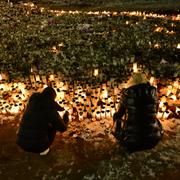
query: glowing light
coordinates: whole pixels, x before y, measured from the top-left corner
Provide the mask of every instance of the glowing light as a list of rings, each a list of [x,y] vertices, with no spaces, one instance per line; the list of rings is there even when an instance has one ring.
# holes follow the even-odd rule
[[[171,95],[170,97],[173,101],[177,101],[175,100],[177,99],[175,95]]]
[[[153,85],[155,81],[155,79],[156,78],[152,77],[150,79],[150,84]]]
[[[180,43],[178,43],[177,48],[178,49],[180,49]]]
[[[158,112],[157,114],[157,118],[162,118],[163,114],[163,112]]]
[[[164,27],[158,27],[153,31],[156,32],[162,32],[163,28]]]
[[[167,119],[170,114],[170,112],[169,111],[165,111],[163,115],[163,118],[166,119]]]
[[[94,76],[98,76],[99,70],[98,69],[94,69],[94,73],[93,74]]]
[[[50,82],[51,81],[54,81],[54,75],[52,73],[49,77]]]
[[[161,47],[157,42],[154,46],[154,48],[159,49]]]
[[[138,72],[137,63],[133,63],[133,72],[136,73]]]

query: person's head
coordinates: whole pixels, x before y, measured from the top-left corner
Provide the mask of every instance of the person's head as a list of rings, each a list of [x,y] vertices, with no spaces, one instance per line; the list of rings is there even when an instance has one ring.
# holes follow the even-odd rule
[[[127,85],[128,87],[140,84],[145,83],[147,83],[148,82],[145,74],[138,72],[139,73],[134,73],[130,78],[127,83]]]
[[[48,98],[55,100],[56,96],[56,91],[51,87],[47,87],[42,91],[42,95]]]

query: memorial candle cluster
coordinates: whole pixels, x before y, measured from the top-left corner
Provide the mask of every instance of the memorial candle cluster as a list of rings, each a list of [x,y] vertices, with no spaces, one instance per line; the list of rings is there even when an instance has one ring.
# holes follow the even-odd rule
[[[121,90],[126,87],[126,83],[118,83],[114,81],[107,81],[106,83],[98,84],[86,84],[82,82],[74,82],[73,84],[66,81],[62,81],[58,74],[49,74],[48,76],[36,74],[32,69],[30,77],[20,81],[8,82],[5,75],[1,73],[0,76],[0,114],[14,114],[21,113],[24,109],[27,103],[28,99],[33,92],[40,92],[46,87],[50,84],[56,91],[57,95],[56,100],[66,111],[69,111],[70,118],[71,120],[76,119],[80,121],[87,118],[91,118],[93,120],[107,119],[112,118],[113,114],[117,111],[119,107],[119,103],[121,95]],[[163,119],[167,119],[173,116],[178,116],[180,108],[179,109],[180,88],[179,79],[175,79],[177,80],[165,87],[160,89],[159,102],[159,111],[156,117]],[[150,77],[150,82],[152,85],[157,87],[156,79],[154,77]],[[138,63],[134,63],[132,68],[134,73],[139,71],[137,64]],[[94,68],[93,76],[98,76],[99,70]],[[64,111],[59,114],[63,115]]]

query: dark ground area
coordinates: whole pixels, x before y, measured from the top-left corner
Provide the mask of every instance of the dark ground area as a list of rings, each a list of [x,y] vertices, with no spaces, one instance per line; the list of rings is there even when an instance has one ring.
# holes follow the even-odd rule
[[[128,154],[122,149],[116,145],[115,141],[111,141],[104,138],[99,137],[90,142],[86,141],[79,137],[72,137],[60,134],[57,134],[55,141],[52,146],[49,154],[45,156],[40,156],[37,154],[28,153],[21,150],[16,144],[16,133],[18,124],[18,120],[12,120],[8,123],[8,117],[0,127],[0,142],[1,146],[0,153],[0,180],[25,180],[35,180],[58,179],[62,180],[99,179],[115,180],[124,179],[122,180],[131,179],[148,179],[178,180],[180,176],[180,137],[179,130],[175,133],[170,133],[166,134],[162,143],[152,150],[130,154]]]

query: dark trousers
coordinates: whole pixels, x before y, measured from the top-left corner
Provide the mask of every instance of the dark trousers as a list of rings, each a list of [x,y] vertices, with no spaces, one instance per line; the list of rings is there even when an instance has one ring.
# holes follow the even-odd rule
[[[56,133],[56,129],[55,131],[52,127],[49,127],[48,132],[48,140],[46,144],[45,143],[44,147],[41,152],[46,150],[46,149],[50,147],[53,142],[55,138]]]
[[[53,142],[55,138],[56,132],[55,128],[54,130],[51,126],[49,126],[47,134],[44,138],[44,139],[41,144],[41,141],[37,142],[32,140],[29,141],[20,139],[17,140],[17,144],[24,150],[28,152],[37,153],[43,152],[44,151],[48,148],[50,147]]]

